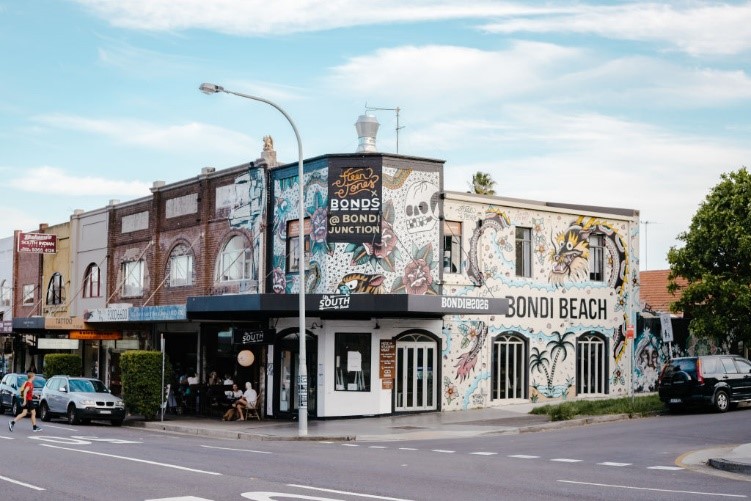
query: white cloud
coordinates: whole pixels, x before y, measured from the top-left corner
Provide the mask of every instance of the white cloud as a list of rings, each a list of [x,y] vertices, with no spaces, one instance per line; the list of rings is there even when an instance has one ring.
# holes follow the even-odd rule
[[[7,184],[12,188],[25,192],[47,194],[65,194],[65,196],[84,196],[88,197],[95,195],[99,197],[113,196],[128,196],[136,198],[149,195],[150,184],[138,181],[124,181],[107,179],[98,177],[74,175],[56,167],[45,166],[23,170],[22,174],[7,180]]]
[[[483,28],[490,32],[507,34],[518,33],[569,33],[592,34],[605,38],[638,41],[661,42],[692,55],[712,54],[717,55],[730,55],[748,51],[751,47],[751,4],[745,2],[738,5],[719,4],[685,3],[681,6],[658,3],[630,3],[620,6],[582,5],[577,12],[548,15],[536,15],[524,17],[513,17],[488,23]]]

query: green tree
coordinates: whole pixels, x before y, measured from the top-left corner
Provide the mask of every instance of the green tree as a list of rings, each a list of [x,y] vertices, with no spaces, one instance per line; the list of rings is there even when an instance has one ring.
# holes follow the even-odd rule
[[[494,187],[496,183],[491,177],[490,174],[478,171],[473,175],[470,187],[472,193],[486,195],[495,195]]]
[[[700,205],[693,217],[688,231],[680,233],[676,238],[684,244],[680,247],[671,247],[667,255],[670,268],[668,291],[678,294],[679,299],[670,305],[673,312],[684,312],[685,317],[690,319],[690,329],[693,335],[726,343],[733,350],[741,340],[747,347],[751,342],[751,176],[744,166],[738,171],[722,175],[720,183],[715,186]]]

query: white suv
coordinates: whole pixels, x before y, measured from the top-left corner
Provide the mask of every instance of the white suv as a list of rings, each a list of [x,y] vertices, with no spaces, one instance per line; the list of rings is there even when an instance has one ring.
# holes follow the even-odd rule
[[[74,425],[81,422],[86,423],[93,419],[98,420],[108,420],[115,426],[120,426],[124,420],[126,412],[123,400],[111,394],[109,390],[100,380],[82,377],[52,376],[47,382],[42,391],[39,406],[41,420],[47,421],[56,416],[66,417],[69,424]]]

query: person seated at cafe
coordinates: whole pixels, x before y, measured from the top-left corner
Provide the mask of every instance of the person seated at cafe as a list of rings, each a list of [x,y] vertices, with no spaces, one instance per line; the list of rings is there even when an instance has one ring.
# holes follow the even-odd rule
[[[217,372],[215,371],[211,371],[208,378],[208,385],[213,386],[222,384],[222,382]]]
[[[235,383],[229,373],[225,373],[224,378],[223,384],[226,385],[231,385]]]
[[[238,400],[243,396],[243,392],[239,388],[237,384],[233,384],[232,389],[225,392],[228,401],[234,404]]]
[[[242,397],[233,404],[236,408],[241,409],[252,407],[256,405],[257,396],[257,392],[253,388],[250,382],[245,383],[246,390],[242,393]]]

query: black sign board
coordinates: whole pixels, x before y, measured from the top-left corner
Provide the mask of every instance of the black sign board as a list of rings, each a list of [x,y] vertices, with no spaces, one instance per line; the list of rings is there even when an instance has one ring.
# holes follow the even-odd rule
[[[270,344],[274,342],[275,330],[271,329],[256,329],[232,328],[233,336],[233,344],[240,345],[247,345]]]
[[[353,167],[329,166],[328,177],[328,191],[329,195],[328,210],[327,238],[328,242],[362,243],[367,242],[380,242],[382,201],[382,169],[380,165]]]

